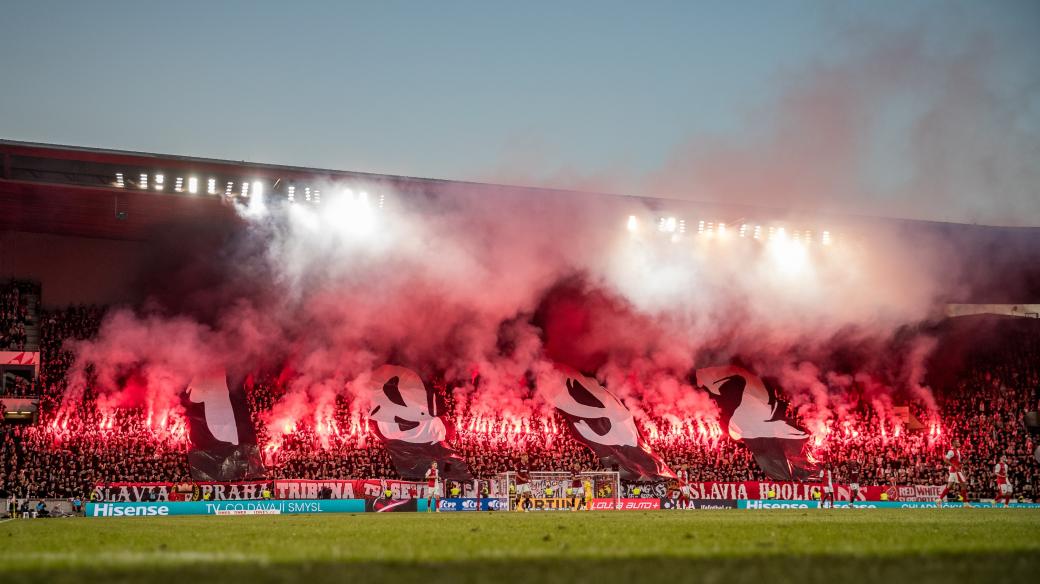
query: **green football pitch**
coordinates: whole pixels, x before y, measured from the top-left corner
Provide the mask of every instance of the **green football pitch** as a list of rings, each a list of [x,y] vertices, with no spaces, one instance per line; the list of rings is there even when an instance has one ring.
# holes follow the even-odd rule
[[[1036,582],[1040,571],[1040,510],[845,510],[688,511],[561,513],[408,513],[271,516],[11,520],[0,523],[0,582],[85,582],[89,581],[196,582],[404,582],[551,582],[584,583],[666,581],[734,583],[823,582],[830,584],[914,582]]]

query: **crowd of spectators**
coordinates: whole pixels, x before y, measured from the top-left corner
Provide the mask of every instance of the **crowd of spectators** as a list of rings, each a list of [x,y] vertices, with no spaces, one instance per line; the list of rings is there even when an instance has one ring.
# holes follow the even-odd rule
[[[940,395],[940,403],[949,437],[959,439],[968,472],[968,490],[971,497],[987,496],[997,491],[993,466],[1006,455],[1010,480],[1017,493],[1031,500],[1040,496],[1040,469],[1034,455],[1038,445],[1037,438],[1027,430],[1024,418],[1027,411],[1037,411],[1040,392],[1040,336],[1034,327],[1032,334],[1017,335],[1016,342],[1002,348],[998,358],[983,356],[974,358],[972,365],[951,390]]]
[[[96,484],[114,482],[166,481],[181,482],[189,479],[184,437],[157,435],[146,428],[141,417],[134,412],[118,413],[103,421],[90,411],[82,410],[77,412],[81,418],[63,428],[44,425],[4,427],[0,433],[0,454],[3,458],[3,471],[0,475],[0,493],[10,493],[18,496],[58,498],[87,497]]]
[[[931,414],[941,422],[941,433],[930,427],[919,403],[912,409],[924,424],[920,429],[907,424],[902,432],[894,435],[890,412],[883,416],[866,405],[846,413],[833,433],[811,447],[810,458],[833,461],[838,479],[847,483],[855,466],[862,484],[943,485],[947,473],[943,454],[954,436],[962,441],[971,497],[991,497],[995,491],[993,467],[1002,454],[1008,457],[1015,494],[1031,499],[1040,488],[1040,474],[1033,453],[1036,443],[1023,424],[1023,412],[1035,410],[1040,382],[1040,328],[1034,327],[1031,333],[1017,336],[1008,350],[974,360],[959,379],[959,385],[937,392],[939,411]],[[0,426],[0,493],[34,498],[88,496],[95,484],[114,482],[182,482],[190,480],[185,431],[152,427],[141,410],[124,410],[102,415],[88,393],[83,403],[62,409],[62,419],[54,417],[66,389],[65,375],[73,357],[64,344],[70,338],[84,339],[96,333],[104,311],[94,307],[77,307],[43,314],[41,346],[43,366],[39,379],[43,403],[41,420],[32,426]],[[340,398],[334,409],[335,431],[302,420],[289,432],[268,426],[268,414],[285,391],[272,381],[247,383],[247,397],[269,478],[339,479],[352,478],[399,478],[388,452],[376,435],[361,425],[346,398]],[[450,407],[447,414],[457,428],[449,443],[479,479],[519,468],[521,455],[527,455],[530,469],[565,471],[576,465],[591,471],[601,467],[592,453],[564,431],[563,419],[552,420],[557,431],[509,432],[499,421],[475,431],[466,412]],[[697,481],[748,481],[766,478],[747,449],[722,435],[707,437],[681,432],[646,432],[648,444],[673,470],[685,465]]]
[[[65,343],[70,340],[83,340],[93,337],[97,332],[105,312],[105,307],[80,305],[52,311],[46,311],[41,314],[40,360],[41,364],[40,373],[36,383],[41,397],[41,409],[45,412],[56,412],[67,387],[66,373],[73,362],[74,356]]]
[[[374,437],[344,436],[327,439],[325,445],[312,429],[300,429],[285,438],[280,448],[267,458],[266,462],[270,473],[279,478],[322,479],[379,478],[398,478],[388,453]]]
[[[36,397],[39,392],[36,380],[28,378],[32,375],[27,373],[25,376],[8,373],[5,376],[2,395],[6,397]]]
[[[28,338],[26,328],[32,321],[32,315],[29,304],[29,296],[34,293],[38,296],[40,287],[36,284],[12,280],[0,285],[0,350],[11,350],[20,351],[25,350]]]

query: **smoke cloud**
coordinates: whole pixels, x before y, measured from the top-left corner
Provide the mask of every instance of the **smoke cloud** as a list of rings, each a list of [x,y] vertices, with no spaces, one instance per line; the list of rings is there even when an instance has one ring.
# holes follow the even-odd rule
[[[159,272],[141,280],[155,284],[145,305],[110,311],[95,340],[76,342],[68,402],[76,402],[90,385],[100,394],[100,408],[136,407],[166,411],[178,409],[180,393],[191,380],[223,368],[278,380],[283,389],[266,422],[275,435],[301,423],[328,423],[339,399],[348,401],[354,416],[364,416],[368,373],[384,363],[404,364],[430,379],[444,380],[453,391],[457,413],[488,420],[544,420],[552,409],[541,393],[560,380],[560,366],[594,374],[622,398],[645,427],[715,419],[714,406],[688,380],[694,368],[738,359],[763,375],[779,377],[799,411],[821,421],[856,406],[854,385],[865,386],[878,408],[912,397],[931,399],[921,382],[927,342],[911,328],[930,317],[953,277],[938,241],[873,224],[869,240],[854,234],[825,246],[817,235],[739,236],[736,225],[710,236],[659,231],[657,202],[576,194],[557,195],[475,186],[447,186],[437,192],[412,192],[388,183],[323,185],[326,199],[320,206],[279,204],[257,198],[235,206],[239,223],[218,238],[170,238]]]
[[[693,368],[735,361],[777,381],[814,433],[863,403],[888,419],[894,406],[912,400],[936,408],[924,374],[935,339],[918,330],[972,279],[962,257],[939,232],[896,223],[834,217],[834,213],[966,219],[1005,224],[1039,221],[1040,141],[1031,123],[1039,79],[999,90],[1000,45],[981,37],[957,52],[935,52],[917,31],[873,31],[853,51],[785,77],[775,99],[748,115],[749,132],[737,137],[692,137],[647,177],[556,175],[552,184],[612,191],[612,184],[637,184],[641,192],[726,203],[698,217],[730,223],[698,235],[696,207],[682,202],[529,191],[478,185],[405,186],[388,182],[325,184],[323,205],[270,205],[258,197],[236,207],[239,224],[213,238],[175,238],[176,248],[163,248],[165,263],[148,278],[150,303],[110,313],[96,340],[76,343],[69,400],[76,400],[94,378],[104,407],[176,407],[178,394],[192,378],[219,366],[277,376],[285,390],[267,420],[274,429],[329,415],[342,397],[361,415],[368,372],[385,363],[404,365],[450,384],[457,408],[479,418],[519,420],[545,416],[550,409],[539,390],[559,381],[558,365],[597,375],[646,425],[712,419],[715,407],[689,383]],[[785,224],[799,231],[754,237],[751,229]],[[666,216],[687,217],[686,230],[657,227]],[[834,245],[823,245],[822,230],[835,234]],[[762,209],[779,207],[799,209],[798,215]],[[900,144],[895,151],[878,151],[877,144]]]
[[[801,66],[783,71],[739,119],[738,128],[719,134],[692,133],[649,172],[637,174],[618,167],[595,172],[564,165],[543,154],[553,148],[546,140],[508,150],[510,159],[484,177],[491,181],[590,191],[635,193],[713,203],[739,204],[828,213],[1008,226],[1040,226],[1040,166],[1040,63],[1036,42],[1027,23],[1013,30],[960,29],[941,15],[932,15],[926,20],[911,19],[896,29],[855,22],[833,24],[833,51]]]

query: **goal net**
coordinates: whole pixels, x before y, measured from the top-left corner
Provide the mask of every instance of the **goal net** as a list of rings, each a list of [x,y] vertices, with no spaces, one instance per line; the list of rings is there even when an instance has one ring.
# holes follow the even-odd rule
[[[619,473],[614,471],[591,471],[578,473],[583,487],[576,490],[573,486],[573,477],[571,472],[543,471],[530,471],[529,482],[517,484],[517,472],[508,472],[497,475],[492,488],[494,496],[507,502],[509,510],[518,510],[518,503],[522,503],[526,509],[543,511],[560,510],[570,510],[574,508],[574,496],[579,497],[579,509],[616,509],[621,488]]]

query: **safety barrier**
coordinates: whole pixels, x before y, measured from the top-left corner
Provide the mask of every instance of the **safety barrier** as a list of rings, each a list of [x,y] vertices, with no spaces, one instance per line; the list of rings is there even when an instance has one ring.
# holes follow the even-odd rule
[[[87,503],[86,517],[126,517],[192,515],[249,515],[366,512],[366,501],[362,499],[342,499],[340,500],[270,500],[234,501],[165,502],[161,503],[124,502]]]
[[[90,517],[160,517],[180,515],[267,515],[377,512],[429,512],[427,499],[345,499],[315,500],[294,500],[217,501],[183,502],[121,502],[87,503],[85,516]],[[730,509],[759,510],[807,509],[822,510],[820,500],[724,500],[704,499],[689,501],[687,509],[676,509],[672,499],[624,499],[607,507],[598,507],[597,510],[649,510],[668,509],[676,511]],[[450,512],[505,511],[506,505],[502,499],[449,498],[438,500],[438,511]],[[935,503],[890,501],[886,502],[858,502],[854,509],[936,509]],[[1011,508],[1040,509],[1040,503],[1012,503]],[[991,502],[972,503],[975,508],[995,508]],[[943,508],[962,508],[962,503],[945,503]],[[544,507],[533,510],[546,512],[568,510]],[[837,502],[835,508],[850,508],[848,502]]]
[[[839,501],[833,506],[837,509],[895,509],[937,509],[936,502],[904,501],[859,501],[852,505],[845,501]],[[763,509],[823,509],[821,501],[811,500],[738,500],[738,508],[754,510]],[[1012,503],[1010,508],[1040,508],[1040,504],[1034,503]],[[976,502],[969,505],[974,508],[996,508],[994,504],[989,502]],[[964,508],[964,503],[944,503],[941,508]]]

